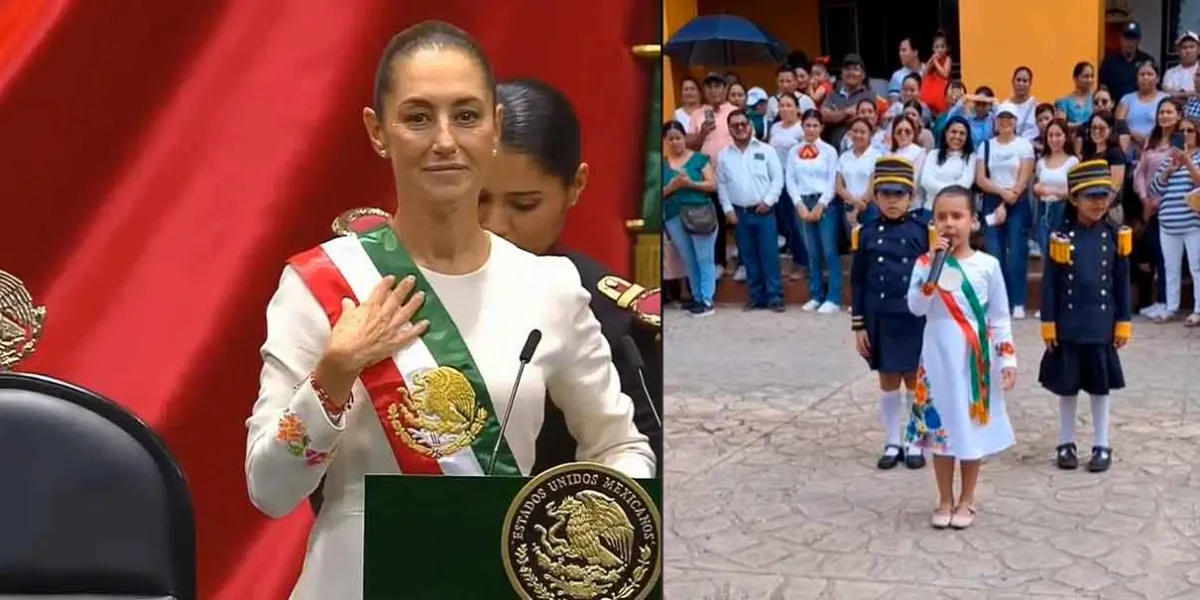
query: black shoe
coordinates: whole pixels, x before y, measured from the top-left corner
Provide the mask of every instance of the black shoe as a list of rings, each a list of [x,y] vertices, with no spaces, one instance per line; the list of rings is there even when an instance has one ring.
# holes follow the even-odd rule
[[[889,470],[895,468],[899,463],[905,459],[903,449],[899,446],[889,444],[885,446],[885,452],[880,458],[877,463],[878,469],[885,470]],[[893,455],[886,452],[890,448],[895,448],[898,452]]]
[[[1067,443],[1056,446],[1056,463],[1058,468],[1066,470],[1075,470],[1078,466],[1077,448],[1075,443]]]
[[[771,311],[778,313],[782,313],[786,311],[786,305],[781,301],[777,301],[769,304],[768,307]]]
[[[904,463],[907,468],[913,470],[920,469],[926,466],[926,460],[922,452],[918,451],[910,452],[905,453]]]
[[[1112,455],[1112,449],[1108,447],[1093,446],[1091,458],[1088,464],[1088,470],[1095,473],[1104,472],[1108,470],[1111,465]]]
[[[748,311],[753,311],[765,309],[766,305],[758,302],[750,301],[744,306],[743,310]]]
[[[697,303],[691,307],[688,311],[692,317],[707,317],[714,313],[714,309],[712,305]]]
[[[690,312],[698,303],[693,300],[689,300],[680,303],[680,309],[686,312]]]

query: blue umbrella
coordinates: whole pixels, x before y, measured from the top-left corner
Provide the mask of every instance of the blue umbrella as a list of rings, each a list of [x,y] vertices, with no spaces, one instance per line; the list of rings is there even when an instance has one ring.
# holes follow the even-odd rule
[[[784,61],[788,52],[786,46],[760,26],[743,17],[732,15],[707,15],[694,18],[677,31],[665,45],[664,51],[674,59],[689,65],[731,66],[758,63],[778,63]]]

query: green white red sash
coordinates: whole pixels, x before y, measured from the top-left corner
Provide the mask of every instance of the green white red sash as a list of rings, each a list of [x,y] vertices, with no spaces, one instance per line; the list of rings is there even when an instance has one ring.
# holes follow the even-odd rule
[[[938,288],[939,294],[952,317],[962,330],[967,341],[970,352],[970,377],[971,395],[970,415],[973,421],[982,425],[987,425],[990,415],[990,376],[991,364],[986,313],[974,289],[958,261],[950,256],[946,262],[947,266],[957,270],[962,277],[962,291],[970,307],[975,321],[974,326],[967,318],[953,295],[945,290]]]
[[[331,325],[341,316],[341,299],[348,297],[361,303],[385,275],[394,275],[398,281],[409,274],[416,278],[415,290],[425,292],[425,301],[413,321],[428,319],[430,327],[423,336],[392,357],[365,369],[358,378],[367,390],[401,472],[411,474],[483,475],[499,435],[499,417],[482,376],[456,326],[435,292],[388,226],[353,237],[337,238],[293,257],[289,261],[323,308]],[[430,388],[418,384],[436,370],[438,375],[448,374],[473,392],[475,408],[463,411],[470,419],[470,431],[447,435],[421,426],[421,421],[411,419],[429,417],[413,403],[428,399]],[[501,442],[494,471],[495,475],[521,475],[507,442]],[[439,398],[444,401],[462,402],[461,393],[454,398]]]

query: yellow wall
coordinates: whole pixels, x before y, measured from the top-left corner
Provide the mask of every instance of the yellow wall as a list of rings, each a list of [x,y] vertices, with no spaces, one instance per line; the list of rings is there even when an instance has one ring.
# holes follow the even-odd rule
[[[1033,94],[1043,102],[1051,101],[1069,92],[1073,86],[1071,75],[1074,64],[1086,60],[1097,66],[1101,56],[1105,0],[960,0],[959,5],[960,34],[963,77],[969,91],[980,85],[988,85],[1003,99],[1011,94],[1011,77],[1015,68],[1022,65],[1030,67],[1034,73]],[[1015,18],[1020,24],[1020,35],[1015,38],[1012,28],[997,25],[1012,22]]]
[[[681,65],[673,65],[671,60],[663,53],[663,96],[662,109],[664,122],[673,119],[673,114],[678,104],[678,97],[679,82],[687,73],[687,69]],[[696,0],[663,0],[663,37],[664,43],[681,27],[697,15]]]
[[[663,0],[664,20],[664,40],[668,40],[686,22],[698,15],[719,14],[739,15],[757,23],[764,23],[775,36],[791,50],[802,50],[812,58],[819,55],[821,46],[818,0],[790,0],[786,3],[775,0]],[[775,92],[775,76],[777,64],[747,65],[730,68],[718,66],[696,66],[688,67],[671,64],[669,59],[664,59],[664,119],[669,118],[677,105],[678,85],[681,78],[689,74],[699,79],[709,70],[723,72],[730,70],[737,72],[747,87],[760,86],[770,94]]]

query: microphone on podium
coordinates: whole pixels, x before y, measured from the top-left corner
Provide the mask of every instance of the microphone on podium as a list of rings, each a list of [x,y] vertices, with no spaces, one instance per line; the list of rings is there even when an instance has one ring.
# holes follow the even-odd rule
[[[653,402],[653,397],[650,393],[644,377],[644,360],[632,336],[627,334],[622,337],[622,344],[624,352],[631,366],[635,367],[642,390],[645,395],[658,426],[662,428],[662,422],[657,410]]]
[[[500,445],[504,439],[505,432],[515,402],[515,398],[520,384],[525,366],[530,362],[542,337],[541,330],[533,329],[529,333],[519,356],[519,366],[510,394],[508,404],[500,424],[499,434],[493,448],[486,475],[491,476],[494,469]]]

